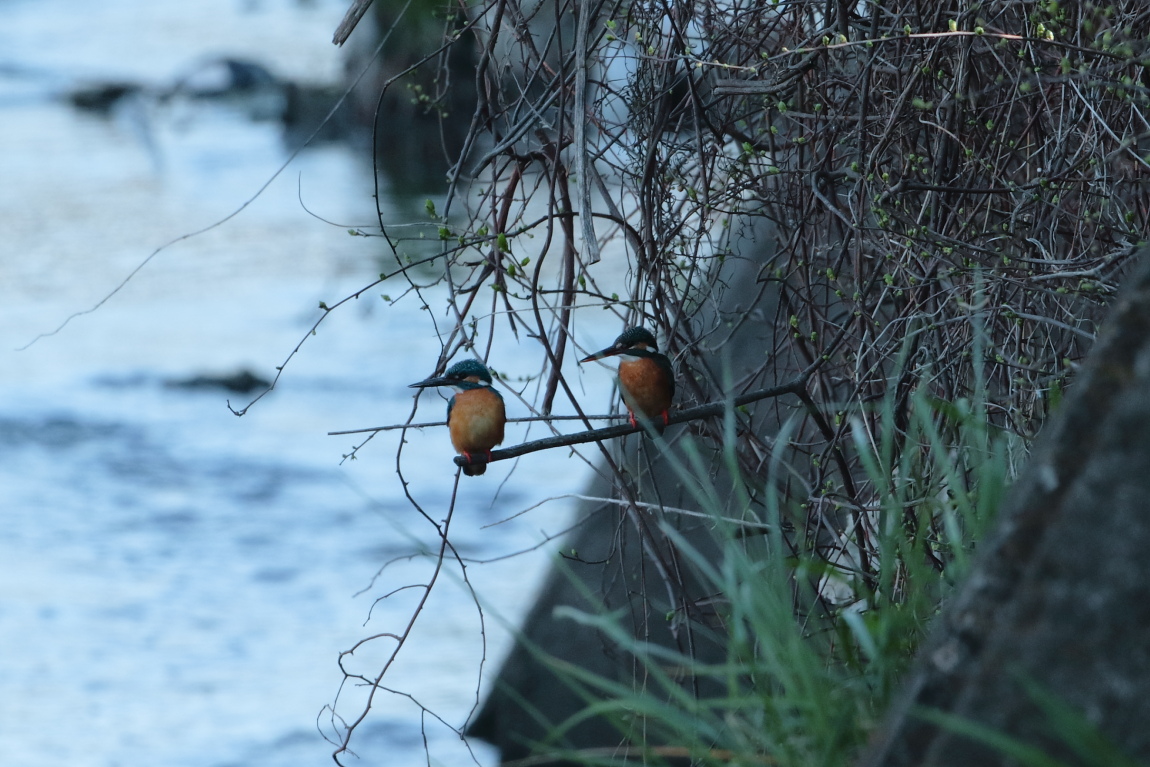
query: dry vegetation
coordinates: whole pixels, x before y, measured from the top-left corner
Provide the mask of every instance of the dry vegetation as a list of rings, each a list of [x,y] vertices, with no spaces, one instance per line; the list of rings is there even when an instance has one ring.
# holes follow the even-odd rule
[[[449,286],[453,315],[442,331],[443,362],[468,351],[484,359],[498,333],[534,338],[539,344],[538,388],[528,402],[537,415],[582,405],[564,376],[563,363],[578,355],[574,331],[583,312],[609,310],[625,325],[643,324],[655,331],[680,372],[679,408],[714,402],[729,389],[714,361],[746,322],[772,327],[772,346],[742,354],[736,395],[795,381],[788,398],[763,397],[748,407],[779,422],[798,417],[786,452],[788,492],[810,516],[794,520],[792,550],[803,549],[803,531],[831,524],[839,527],[815,547],[828,560],[849,549],[863,597],[878,575],[875,512],[882,483],[863,470],[859,434],[900,454],[925,433],[907,428],[916,390],[944,404],[971,399],[996,427],[1029,439],[1090,345],[1099,320],[1148,224],[1150,10],[1137,0],[1112,4],[952,0],[941,2],[733,1],[593,3],[486,0],[449,19],[444,47],[420,65],[438,73],[437,85],[416,90],[425,107],[438,110],[437,88],[476,86],[475,113],[441,115],[466,131],[451,166],[446,206],[431,213],[442,250],[424,256],[435,276],[400,259],[411,300],[421,300],[432,281]],[[740,435],[737,459],[745,477],[764,477],[773,436],[749,428]],[[753,287],[768,312],[732,314],[730,275]],[[919,520],[934,568],[944,568],[948,555],[932,519]],[[934,450],[944,450],[958,423],[937,409]],[[472,48],[474,69],[448,70],[448,47]],[[719,419],[699,419],[691,430],[705,441],[722,442]],[[382,219],[390,244],[410,261],[413,245]],[[769,233],[753,252],[731,244],[746,232]],[[911,498],[939,490],[923,475],[897,479],[925,483]],[[843,519],[820,515],[826,506],[853,511]],[[387,81],[386,88],[403,88],[406,72]],[[969,492],[949,476],[946,493]],[[626,262],[621,281],[609,265]]]
[[[1147,69],[1150,14],[1138,2],[1114,5],[1043,2],[746,2],[534,4],[493,0],[448,23],[450,45],[477,47],[475,114],[442,115],[458,127],[470,117],[461,155],[453,156],[446,209],[434,213],[443,250],[432,255],[438,279],[451,289],[454,327],[443,329],[445,360],[467,348],[484,358],[496,334],[526,334],[540,342],[540,395],[530,403],[540,415],[573,396],[560,367],[575,354],[572,330],[584,312],[607,307],[627,323],[654,329],[680,370],[680,408],[713,401],[725,390],[714,361],[742,322],[775,327],[772,347],[753,351],[757,362],[734,383],[738,394],[793,380],[803,372],[804,419],[793,448],[823,459],[790,461],[805,473],[803,495],[836,494],[844,504],[865,509],[870,499],[844,438],[853,417],[874,423],[874,403],[895,391],[900,410],[918,385],[943,402],[968,397],[977,379],[986,381],[990,418],[998,425],[1029,437],[1094,337],[1098,321],[1148,223]],[[756,283],[775,315],[733,316],[719,263],[734,257],[751,264],[733,274]],[[768,445],[746,444],[742,468],[760,476]],[[755,252],[731,249],[731,234],[769,233]],[[600,263],[626,261],[626,277],[615,290],[614,272]],[[438,87],[471,85],[441,68]],[[695,430],[718,442],[717,422],[699,422]]]

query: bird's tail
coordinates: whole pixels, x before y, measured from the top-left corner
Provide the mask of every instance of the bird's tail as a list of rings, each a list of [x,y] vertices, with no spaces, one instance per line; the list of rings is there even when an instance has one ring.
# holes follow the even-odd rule
[[[463,473],[467,476],[475,476],[482,475],[485,473],[487,466],[486,462],[469,463],[463,466]]]
[[[637,427],[641,425],[649,426],[656,434],[663,435],[669,422],[669,412],[665,411],[658,415],[652,417],[642,413],[637,414],[633,411],[628,410],[631,426]],[[651,435],[644,429],[641,433],[645,436]]]

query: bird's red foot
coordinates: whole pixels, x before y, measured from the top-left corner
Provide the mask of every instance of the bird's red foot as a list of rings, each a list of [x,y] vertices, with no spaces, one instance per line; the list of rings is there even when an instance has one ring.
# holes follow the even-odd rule
[[[656,426],[654,420],[646,417],[645,420],[649,421],[654,429],[660,433],[669,425],[669,411],[665,411],[661,414],[662,426]],[[628,414],[629,423],[634,428],[638,428],[639,424],[633,411],[629,411]]]
[[[467,463],[462,467],[465,475],[470,476],[477,476],[485,473],[488,464],[492,459],[492,453],[489,449],[480,454],[476,453],[461,452]],[[482,459],[477,462],[474,458],[479,455],[483,455]]]

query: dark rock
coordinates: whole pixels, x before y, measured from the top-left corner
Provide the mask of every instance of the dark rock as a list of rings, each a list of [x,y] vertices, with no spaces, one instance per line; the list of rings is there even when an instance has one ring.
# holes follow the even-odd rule
[[[104,115],[108,114],[122,99],[139,93],[143,90],[139,84],[124,82],[107,82],[94,84],[77,88],[66,95],[67,100],[78,109]]]
[[[179,79],[173,88],[173,92],[200,98],[219,98],[239,93],[248,93],[281,87],[281,81],[268,69],[258,62],[226,57],[204,60]]]
[[[1150,254],[1141,253],[1142,267],[1128,282],[1061,412],[1046,426],[975,568],[941,615],[933,634],[920,653],[903,693],[861,767],[1004,765],[1018,763],[1002,752],[921,718],[921,709],[941,711],[1008,736],[1067,763],[1080,763],[1067,737],[1071,728],[1053,720],[1042,704],[1072,709],[1079,724],[1089,725],[1137,763],[1150,761],[1150,558],[1150,516],[1147,512],[1150,489]]]
[[[201,61],[179,79],[161,98],[167,101],[185,101],[217,104],[229,107],[255,121],[282,121],[287,113],[289,97],[289,86],[260,63],[227,57]]]
[[[247,370],[243,370],[227,375],[200,375],[188,378],[171,380],[167,381],[165,385],[172,388],[193,389],[221,389],[236,393],[245,394],[260,390],[265,390],[271,387],[271,382]]]

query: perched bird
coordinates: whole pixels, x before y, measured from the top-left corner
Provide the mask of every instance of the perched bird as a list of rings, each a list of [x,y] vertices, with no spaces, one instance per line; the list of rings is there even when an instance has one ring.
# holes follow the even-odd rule
[[[457,363],[448,369],[443,376],[430,378],[410,385],[410,389],[449,386],[456,392],[448,404],[447,419],[453,447],[469,461],[463,468],[464,475],[475,476],[484,474],[491,449],[503,441],[506,418],[503,398],[492,386],[492,377],[487,367],[477,360],[469,359]],[[474,463],[476,454],[485,454],[483,460]]]
[[[616,339],[613,345],[581,360],[587,362],[610,356],[619,356],[618,380],[623,399],[628,408],[631,424],[636,426],[636,415],[647,420],[662,417],[664,427],[669,421],[668,413],[675,391],[675,381],[670,359],[658,352],[655,336],[642,327],[634,327],[627,330]]]

